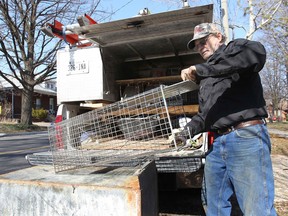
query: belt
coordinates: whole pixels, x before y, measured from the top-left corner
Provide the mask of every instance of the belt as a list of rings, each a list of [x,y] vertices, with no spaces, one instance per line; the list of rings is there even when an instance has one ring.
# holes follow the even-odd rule
[[[242,122],[233,126],[228,127],[221,129],[216,130],[216,133],[220,135],[224,135],[230,133],[232,131],[243,128],[254,125],[261,124],[265,124],[265,120],[263,119],[261,119],[256,120],[251,120]]]

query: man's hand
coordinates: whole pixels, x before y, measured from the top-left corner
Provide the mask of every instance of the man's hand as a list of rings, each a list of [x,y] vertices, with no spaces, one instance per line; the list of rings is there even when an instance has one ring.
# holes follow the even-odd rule
[[[186,81],[187,80],[196,81],[196,67],[194,66],[189,66],[191,67],[182,70],[181,72],[181,76],[182,80]]]

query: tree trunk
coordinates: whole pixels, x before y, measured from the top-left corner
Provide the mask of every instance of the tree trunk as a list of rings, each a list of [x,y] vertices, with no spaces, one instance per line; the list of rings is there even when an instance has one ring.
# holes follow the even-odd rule
[[[255,23],[254,25],[255,16],[253,10],[253,0],[248,0],[249,8],[249,31],[247,35],[247,39],[252,40],[253,34],[255,31]]]
[[[288,57],[286,57],[285,65],[286,73],[286,87],[288,87]],[[287,91],[287,93],[288,93],[288,92]]]
[[[34,88],[32,87],[25,87],[24,89],[23,87],[22,94],[21,111],[21,123],[27,125],[32,125],[32,110],[33,96]]]

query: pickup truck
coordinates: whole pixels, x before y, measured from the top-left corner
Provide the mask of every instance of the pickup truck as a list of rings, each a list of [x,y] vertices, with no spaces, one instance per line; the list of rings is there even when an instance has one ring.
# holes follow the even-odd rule
[[[130,137],[137,132],[137,124],[138,118],[146,120],[163,122],[163,115],[171,128],[165,132],[166,139],[173,139],[174,129],[181,128],[181,120],[187,121],[198,111],[197,100],[197,86],[193,83],[181,82],[180,71],[184,68],[204,61],[199,54],[187,48],[187,43],[193,36],[194,26],[204,22],[212,22],[213,5],[206,5],[197,7],[190,7],[172,11],[135,17],[104,23],[93,22],[86,25],[82,23],[65,28],[64,34],[75,36],[79,39],[78,43],[69,46],[57,52],[57,97],[58,109],[55,124],[49,128],[49,136],[52,152],[36,153],[26,157],[31,164],[54,164],[56,173],[63,171],[58,167],[72,168],[79,167],[84,163],[79,154],[83,155],[83,146],[89,146],[90,141],[96,145],[114,133],[117,138],[135,141],[140,141]],[[203,168],[205,161],[205,153],[208,148],[208,136],[205,132],[192,140],[201,142],[201,147],[180,149],[174,141],[173,150],[154,157],[159,175],[158,181],[173,182],[173,188],[190,188],[201,187]],[[158,102],[165,102],[163,107],[167,109],[160,114],[141,110],[132,102],[132,99],[142,103],[146,97],[150,98],[156,92],[163,94],[176,87],[183,90],[179,95],[173,94],[173,101],[168,102],[165,97],[159,99],[155,104],[154,111],[159,106]],[[127,135],[118,122],[123,121],[127,124],[127,111],[114,121],[116,113],[124,109],[125,104],[130,106],[131,110],[140,110],[137,115],[133,115],[134,125]],[[106,158],[89,157],[87,165],[110,166],[125,166],[128,162],[122,159],[118,164],[113,160],[105,164]],[[153,141],[156,133],[141,136]],[[183,111],[171,113],[171,107],[180,107]],[[109,116],[113,116],[113,122],[107,120],[107,111]],[[129,159],[136,159],[143,158],[142,154]],[[75,163],[80,162],[75,166],[67,163],[71,160]],[[102,123],[101,128],[95,126],[97,121]],[[180,95],[181,100],[174,99]],[[114,124],[118,124],[116,129],[114,131]],[[149,101],[145,106],[151,105]],[[62,40],[67,37],[62,35]],[[105,113],[105,117],[99,115]]]

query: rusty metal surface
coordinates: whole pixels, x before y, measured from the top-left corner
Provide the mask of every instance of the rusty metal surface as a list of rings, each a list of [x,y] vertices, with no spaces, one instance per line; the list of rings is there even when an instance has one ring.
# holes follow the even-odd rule
[[[74,170],[74,176],[68,173],[54,174],[53,167],[45,166],[37,166],[5,174],[0,176],[0,194],[1,202],[0,209],[1,215],[69,215],[151,215],[156,216],[158,212],[157,199],[157,185],[155,165],[152,161],[141,167],[133,168],[119,168],[115,169],[93,168],[89,168],[78,170]],[[143,202],[147,203],[149,207],[144,204]]]

